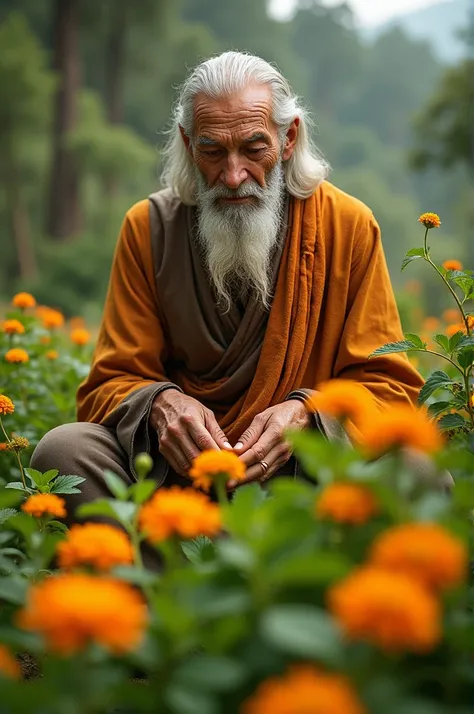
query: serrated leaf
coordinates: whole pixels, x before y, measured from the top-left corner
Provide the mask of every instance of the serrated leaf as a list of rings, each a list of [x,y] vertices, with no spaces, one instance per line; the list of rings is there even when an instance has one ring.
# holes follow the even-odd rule
[[[470,347],[458,349],[457,355],[457,359],[460,366],[464,369],[470,368],[474,361],[474,349]]]
[[[426,348],[426,343],[417,335],[414,333],[405,333],[405,338],[416,346],[422,349]]]
[[[4,524],[10,517],[15,515],[19,512],[15,509],[11,508],[6,508],[4,509],[0,509],[0,525]]]
[[[451,353],[449,342],[449,338],[445,335],[440,333],[441,334],[435,334],[433,337],[434,342],[436,342],[445,352],[450,353]]]
[[[418,255],[417,256],[413,256],[404,258],[401,265],[401,271],[402,271],[413,261],[417,259],[423,257]]]
[[[465,427],[466,425],[466,421],[460,414],[456,413],[457,414],[447,414],[442,417],[437,423],[438,427],[442,430],[447,430]]]
[[[212,541],[206,536],[198,536],[192,540],[181,542],[180,546],[184,554],[189,561],[195,565],[198,565],[213,559],[215,555],[215,547]]]
[[[81,493],[81,490],[75,487],[77,486],[85,481],[85,478],[83,477],[72,475],[59,475],[53,482],[51,488],[51,493],[60,494],[74,494]]]
[[[46,472],[42,473],[35,469],[29,468],[24,468],[25,472],[30,478],[37,487],[47,486],[58,474],[60,472],[56,469],[51,469]]]
[[[449,343],[449,351],[452,353],[457,347],[465,336],[463,332],[461,330],[457,332],[450,338]]]
[[[34,492],[31,489],[25,488],[22,482],[10,482],[5,485],[5,488],[10,489],[18,490],[30,494]]]
[[[471,277],[464,276],[456,277],[450,276],[447,278],[451,280],[462,289],[464,298],[468,296],[472,290],[474,282]]]
[[[403,340],[396,342],[388,343],[376,349],[373,353],[369,355],[369,359],[375,357],[384,355],[389,354],[401,352],[406,352],[414,349],[418,350],[420,348],[410,340]]]
[[[453,403],[450,401],[438,401],[429,405],[428,410],[430,416],[437,416],[440,414],[453,408]]]
[[[418,399],[419,405],[423,405],[426,401],[437,389],[457,383],[449,377],[446,373],[438,369],[431,374],[421,389]]]
[[[458,349],[466,347],[474,347],[474,335],[463,335],[462,339],[459,342],[457,346]]]
[[[126,485],[121,478],[111,471],[106,469],[103,474],[104,480],[106,484],[112,495],[121,500],[126,500],[128,496],[128,489]]]

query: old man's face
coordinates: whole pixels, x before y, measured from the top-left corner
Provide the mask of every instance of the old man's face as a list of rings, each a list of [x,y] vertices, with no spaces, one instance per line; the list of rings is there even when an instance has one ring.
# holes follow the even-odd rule
[[[272,254],[279,237],[284,195],[284,181],[283,162],[291,153],[287,136],[282,137],[271,118],[272,107],[270,89],[259,86],[249,86],[238,95],[228,98],[213,99],[204,96],[198,97],[195,103],[194,129],[192,141],[186,143],[195,164],[198,208],[198,237],[205,254],[208,268],[219,298],[227,308],[236,296],[245,296],[253,292],[266,305],[270,303],[271,293],[270,277]]]

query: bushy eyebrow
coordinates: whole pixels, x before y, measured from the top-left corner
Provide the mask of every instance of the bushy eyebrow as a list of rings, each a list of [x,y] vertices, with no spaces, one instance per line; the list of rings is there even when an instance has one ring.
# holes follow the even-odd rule
[[[219,146],[219,142],[209,137],[203,136],[199,136],[197,139],[197,144],[200,146]],[[263,133],[260,132],[255,134],[248,138],[244,139],[244,143],[249,144],[257,141],[261,141],[268,142],[267,136]]]

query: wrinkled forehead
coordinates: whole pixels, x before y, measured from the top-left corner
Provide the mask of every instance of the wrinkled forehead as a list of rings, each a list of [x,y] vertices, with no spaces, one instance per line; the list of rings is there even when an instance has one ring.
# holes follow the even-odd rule
[[[262,134],[270,137],[274,135],[276,127],[272,119],[272,100],[270,88],[262,85],[251,85],[229,96],[214,98],[199,93],[194,100],[194,124],[193,137],[197,137],[221,140],[227,138],[247,140],[250,136]]]

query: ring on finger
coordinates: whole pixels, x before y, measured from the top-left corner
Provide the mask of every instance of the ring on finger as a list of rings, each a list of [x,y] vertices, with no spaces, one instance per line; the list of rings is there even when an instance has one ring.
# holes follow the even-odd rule
[[[262,474],[260,478],[261,481],[265,481],[270,477],[267,474],[269,467],[268,463],[264,461],[260,461],[259,463],[262,470]]]

